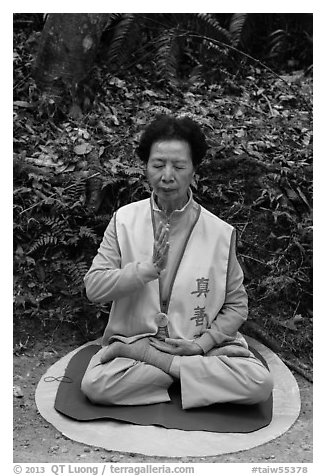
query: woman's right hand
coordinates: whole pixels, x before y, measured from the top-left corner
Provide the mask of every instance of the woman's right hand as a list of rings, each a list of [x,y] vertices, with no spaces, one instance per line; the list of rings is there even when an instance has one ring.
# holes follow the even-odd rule
[[[167,264],[168,253],[169,247],[169,224],[165,225],[164,223],[160,222],[154,238],[154,242],[153,253],[152,261],[154,265],[158,272],[160,272],[164,270]]]

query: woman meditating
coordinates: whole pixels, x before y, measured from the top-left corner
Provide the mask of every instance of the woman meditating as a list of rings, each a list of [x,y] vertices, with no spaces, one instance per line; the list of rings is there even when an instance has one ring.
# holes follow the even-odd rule
[[[250,351],[244,337],[237,331],[247,318],[247,296],[243,284],[243,273],[236,256],[234,228],[201,206],[194,200],[190,186],[197,167],[205,155],[207,148],[205,137],[198,125],[190,119],[161,116],[149,125],[141,137],[137,153],[146,164],[148,180],[153,192],[150,198],[126,205],[116,211],[105,232],[101,245],[85,278],[87,296],[92,302],[105,303],[113,301],[101,348],[91,359],[82,381],[82,390],[93,403],[112,405],[142,405],[170,401],[168,389],[175,379],[180,380],[182,405],[183,409],[225,402],[252,404],[267,400],[272,390],[272,379],[268,370]]]

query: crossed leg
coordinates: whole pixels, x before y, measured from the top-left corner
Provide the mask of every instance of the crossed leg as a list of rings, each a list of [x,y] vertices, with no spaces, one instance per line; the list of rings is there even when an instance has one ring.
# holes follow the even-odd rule
[[[215,403],[229,402],[247,404],[252,404],[267,400],[272,390],[273,385],[272,378],[269,372],[261,362],[253,356],[247,357],[239,357],[217,356],[209,355],[203,356],[198,355],[178,357],[178,361],[181,389],[182,405],[184,409],[209,405]],[[168,389],[173,381],[173,377],[162,370],[149,364],[125,357],[116,357],[111,362],[101,363],[101,357],[105,351],[103,347],[91,360],[82,381],[81,388],[88,398],[95,403],[115,405],[139,405],[163,402],[170,400]]]
[[[116,357],[114,360],[101,364],[101,358],[106,349],[104,347],[92,357],[81,383],[81,388],[84,394],[94,403],[116,405],[139,405],[156,403],[170,401],[168,389],[174,379],[162,370],[146,363],[123,357]]]

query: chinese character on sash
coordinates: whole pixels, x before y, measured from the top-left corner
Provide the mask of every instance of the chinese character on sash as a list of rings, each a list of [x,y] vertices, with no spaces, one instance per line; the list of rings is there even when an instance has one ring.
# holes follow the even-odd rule
[[[205,306],[203,307],[196,306],[198,307],[194,308],[194,316],[189,320],[195,320],[195,325],[198,326],[202,326],[204,323],[205,318],[207,321],[207,315],[205,312]]]
[[[205,278],[203,277],[201,278],[196,279],[197,283],[197,289],[196,291],[192,291],[191,294],[197,294],[197,297],[200,297],[203,293],[206,298],[209,291],[208,287],[209,279],[210,278]]]

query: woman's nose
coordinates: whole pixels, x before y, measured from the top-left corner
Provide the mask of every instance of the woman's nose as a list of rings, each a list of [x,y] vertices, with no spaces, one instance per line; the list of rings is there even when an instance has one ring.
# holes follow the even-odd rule
[[[174,179],[173,171],[172,167],[168,166],[167,166],[163,168],[162,181],[167,182],[173,181]]]

